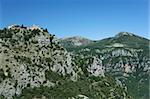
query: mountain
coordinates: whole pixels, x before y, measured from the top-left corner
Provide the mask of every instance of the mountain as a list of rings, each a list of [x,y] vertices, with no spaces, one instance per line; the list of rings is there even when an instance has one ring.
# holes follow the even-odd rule
[[[91,45],[93,49],[97,49],[96,48],[100,49],[103,48],[101,49],[112,47],[123,47],[124,45],[124,48],[131,47],[131,48],[133,47],[139,49],[137,48],[141,49],[139,48],[144,48],[145,50],[148,49],[149,45],[148,42],[149,44],[149,40],[145,38],[135,35],[131,33],[125,32],[122,32],[118,33],[115,37],[111,37],[104,39],[95,41],[94,39],[94,41],[90,40],[90,43],[83,44],[85,45],[83,46],[77,46],[73,44],[67,45],[68,41],[68,39],[64,39],[62,43],[62,41],[60,41],[60,44],[65,47],[68,51],[72,50],[67,47],[68,46],[72,48],[72,47],[75,48],[73,47],[77,48],[74,50],[78,50],[86,48],[91,48]],[[82,39],[82,42],[87,42],[88,39]],[[74,39],[74,37],[72,37],[71,41],[75,40]],[[83,41],[84,40],[86,41]]]
[[[70,49],[74,49],[76,47],[85,46],[89,44],[93,43],[93,41],[82,37],[80,36],[76,36],[67,38],[59,39],[58,42],[60,42],[61,45],[66,48],[72,50]]]
[[[89,72],[94,75],[101,74],[101,73],[113,75],[116,79],[122,82],[122,84],[126,86],[129,93],[134,99],[147,99],[147,97],[149,97],[149,71],[150,67],[149,48],[149,43],[150,41],[147,39],[128,32],[121,32],[116,35],[116,36],[96,41],[93,41],[93,43],[90,43],[84,46],[73,47],[75,49],[71,49],[64,46],[68,51],[75,54],[76,65],[77,64],[81,67],[83,71],[87,72],[87,75],[89,75],[88,70],[84,68],[88,68],[89,64],[91,64],[91,68],[93,68],[94,71]],[[96,64],[97,63],[97,65],[93,66],[92,64]],[[95,62],[95,57],[97,58],[96,60]],[[96,62],[101,62],[99,63]]]
[[[72,65],[70,54],[63,48],[55,43],[53,41],[54,36],[50,34],[49,34],[44,30],[40,28],[36,28],[32,29],[34,27],[30,28],[26,28],[22,26],[13,26],[10,28],[5,28],[2,30],[0,30],[0,58],[1,56],[0,61],[1,65],[0,66],[0,95],[5,96],[3,97],[11,98],[16,95],[16,96],[20,95],[23,89],[28,88],[40,87],[41,85],[49,87],[56,85],[45,77],[47,72],[51,71],[52,72],[56,72],[61,75],[63,76],[68,75],[68,76],[72,81],[76,80],[76,74]]]
[[[6,28],[0,30],[0,99],[77,99],[81,98],[88,99],[131,99],[133,98],[128,91],[126,86],[121,80],[114,77],[111,73],[107,73],[109,69],[106,69],[107,65],[103,64],[103,58],[96,55],[91,55],[92,52],[85,55],[84,54],[87,50],[83,50],[82,51],[81,47],[85,48],[85,46],[91,46],[99,42],[94,43],[91,41],[81,38],[79,40],[78,36],[74,42],[80,42],[80,44],[73,43],[73,46],[77,46],[81,49],[74,50],[77,52],[75,53],[70,52],[72,51],[68,51],[58,43],[57,43],[53,34],[48,33],[48,30],[42,28],[38,26],[34,26],[28,27],[21,25],[13,25]],[[80,51],[85,52],[79,55]]]

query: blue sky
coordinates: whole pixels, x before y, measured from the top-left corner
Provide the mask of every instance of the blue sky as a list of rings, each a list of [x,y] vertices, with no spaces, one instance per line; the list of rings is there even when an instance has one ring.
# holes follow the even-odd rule
[[[121,31],[125,31],[132,32],[138,35],[149,38],[148,37],[148,0],[0,0],[0,27],[2,28],[9,25],[14,24],[23,24],[29,26],[33,24],[41,26],[41,27],[48,28],[49,32],[55,34],[58,38],[63,37],[76,36],[76,35],[85,37],[91,39],[100,39],[113,36],[119,32]]]

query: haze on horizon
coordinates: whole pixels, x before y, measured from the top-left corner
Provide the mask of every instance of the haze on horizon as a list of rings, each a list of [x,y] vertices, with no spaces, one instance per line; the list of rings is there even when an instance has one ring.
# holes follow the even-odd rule
[[[148,38],[148,0],[0,0],[0,28],[6,27],[6,26],[14,24],[23,24],[29,26],[34,25],[32,24],[38,25],[49,30],[49,32],[54,34],[59,38],[61,38],[73,36],[82,36],[90,39],[97,40],[108,37],[111,37],[115,35],[119,32],[124,31],[135,33],[135,34],[143,37]]]

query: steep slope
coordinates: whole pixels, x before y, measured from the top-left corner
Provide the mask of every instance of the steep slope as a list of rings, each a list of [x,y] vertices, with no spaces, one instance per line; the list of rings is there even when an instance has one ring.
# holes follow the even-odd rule
[[[74,70],[73,69],[71,58],[69,53],[66,52],[65,49],[59,46],[54,42],[53,41],[53,35],[49,34],[43,30],[39,28],[35,29],[27,29],[23,27],[19,26],[13,26],[12,28],[0,30],[0,64],[1,62],[0,69],[1,78],[0,87],[0,95],[10,98],[15,95],[19,95],[20,94],[22,89],[29,87],[33,88],[34,87],[40,87],[40,85],[47,86],[54,86],[55,84],[45,78],[45,72],[50,70],[64,76],[67,75],[73,80],[76,80],[76,75]]]

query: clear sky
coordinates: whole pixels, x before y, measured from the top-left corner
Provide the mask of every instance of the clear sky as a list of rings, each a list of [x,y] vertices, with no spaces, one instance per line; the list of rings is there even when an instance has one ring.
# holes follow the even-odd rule
[[[132,32],[138,35],[149,38],[148,37],[148,0],[0,0],[0,27],[2,28],[9,25],[16,24],[23,24],[29,26],[33,24],[38,25],[44,28],[48,28],[49,32],[50,32],[54,34],[58,37],[63,37],[76,36],[76,35],[85,37],[91,39],[102,39],[102,38],[114,36],[116,34],[121,31],[125,31]]]

